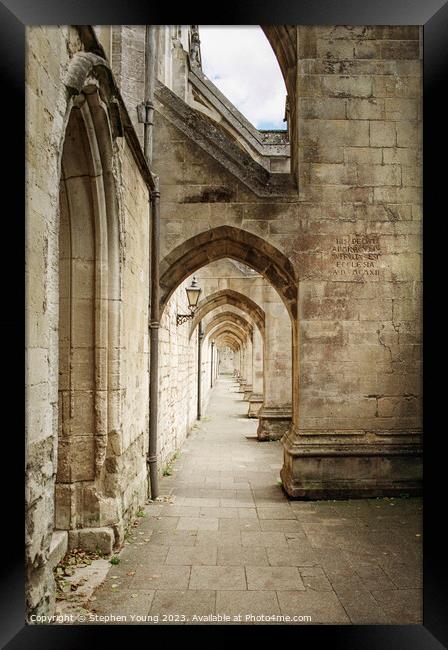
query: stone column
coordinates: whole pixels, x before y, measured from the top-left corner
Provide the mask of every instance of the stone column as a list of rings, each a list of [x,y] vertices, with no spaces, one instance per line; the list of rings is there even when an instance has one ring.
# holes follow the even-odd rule
[[[283,487],[291,497],[325,499],[420,493],[422,480],[421,361],[421,200],[422,72],[420,31],[417,26],[361,27],[337,27],[338,45],[334,51],[335,28],[326,26],[299,26],[300,59],[308,65],[298,64],[297,91],[307,110],[298,111],[300,141],[291,142],[291,149],[297,153],[300,193],[314,204],[311,211],[303,199],[298,206],[298,218],[307,222],[306,244],[296,258],[300,280],[296,345],[298,360],[299,399],[295,403],[294,423],[284,440],[284,463],[281,473]],[[341,60],[346,71],[358,65],[361,48],[372,57],[363,61],[363,75],[342,74]],[[383,66],[396,70],[393,83],[388,87],[377,64],[381,56]],[[334,52],[330,76],[326,51]],[[412,86],[412,91],[404,97],[403,88]],[[400,60],[406,50],[406,62]]]
[[[249,398],[249,402],[248,417],[257,417],[259,411],[263,402],[263,341],[259,328],[255,326],[253,334],[252,357],[252,392]]]
[[[245,372],[246,384],[244,388],[244,395],[243,399],[247,401],[252,393],[253,389],[253,342],[249,337],[246,349],[246,355]]]
[[[239,355],[240,353],[239,376],[238,381],[240,386],[240,390],[238,392],[244,393],[246,382],[246,348],[247,347],[243,346],[240,348]]]
[[[267,299],[264,304],[265,312],[264,382],[264,401],[258,415],[259,421],[257,435],[260,440],[279,439],[287,432],[291,422],[292,370],[292,356],[291,352],[292,340],[290,318],[284,305],[276,293],[272,289],[267,292]]]

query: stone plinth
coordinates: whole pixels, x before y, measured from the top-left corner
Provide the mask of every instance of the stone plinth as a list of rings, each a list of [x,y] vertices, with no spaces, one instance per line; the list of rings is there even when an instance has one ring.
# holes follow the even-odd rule
[[[262,407],[263,401],[263,396],[259,394],[252,393],[248,401],[249,401],[248,418],[254,418],[258,417],[259,412]]]
[[[322,499],[341,499],[365,497],[376,497],[406,494],[411,495],[420,495],[422,488],[422,448],[417,435],[414,440],[407,435],[398,440],[389,435],[387,440],[370,439],[379,436],[353,435],[344,436],[344,441],[336,440],[337,436],[313,435],[304,435],[291,442],[291,434],[284,439],[284,463],[281,473],[283,488],[291,498]]]
[[[250,384],[246,384],[244,393],[243,400],[248,401],[249,401],[251,394],[252,396],[253,390],[253,386]]]
[[[257,436],[259,440],[280,440],[288,431],[291,424],[291,410],[286,407],[262,407],[258,413],[259,423],[257,431]]]

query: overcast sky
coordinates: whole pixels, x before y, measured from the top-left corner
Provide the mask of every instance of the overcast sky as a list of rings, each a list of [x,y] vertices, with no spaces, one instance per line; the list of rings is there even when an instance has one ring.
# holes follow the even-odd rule
[[[201,42],[202,70],[209,78],[257,129],[285,129],[287,124],[283,121],[285,106],[286,91],[282,75],[273,51],[261,28],[257,26],[199,26],[199,33]]]

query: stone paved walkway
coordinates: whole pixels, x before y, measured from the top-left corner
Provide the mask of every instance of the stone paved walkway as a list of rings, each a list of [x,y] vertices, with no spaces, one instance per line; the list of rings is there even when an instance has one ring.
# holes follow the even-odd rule
[[[127,616],[126,623],[139,623],[131,615],[150,616],[160,624],[189,624],[222,622],[193,618],[227,614],[231,624],[268,622],[246,616],[311,616],[311,624],[404,624],[421,622],[421,499],[383,499],[315,502],[289,501],[283,492],[278,478],[282,460],[281,442],[258,442],[255,437],[257,422],[246,418],[247,406],[231,377],[221,377],[213,391],[206,416],[190,435],[173,467],[173,474],[161,479],[161,495],[170,495],[173,502],[146,506],[132,543],[126,545],[120,555],[120,564],[112,567],[89,607],[98,614]],[[290,619],[274,622],[300,624],[304,621]]]

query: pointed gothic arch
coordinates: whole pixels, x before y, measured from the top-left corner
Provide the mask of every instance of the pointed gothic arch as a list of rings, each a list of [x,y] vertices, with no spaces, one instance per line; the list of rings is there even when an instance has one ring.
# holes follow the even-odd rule
[[[228,258],[234,259],[243,263],[257,271],[267,279],[277,291],[282,299],[292,319],[297,316],[297,280],[294,268],[291,262],[281,251],[265,240],[247,231],[230,226],[220,226],[201,233],[187,240],[168,253],[161,263],[160,272],[160,284],[161,292],[160,307],[162,312],[168,300],[177,287],[190,275],[203,266],[219,259]]]
[[[231,289],[222,289],[207,296],[202,300],[199,303],[190,327],[190,337],[200,321],[209,313],[215,309],[223,305],[231,305],[237,307],[247,314],[257,326],[264,338],[265,327],[265,314],[262,308],[254,301],[249,297],[244,294]]]

